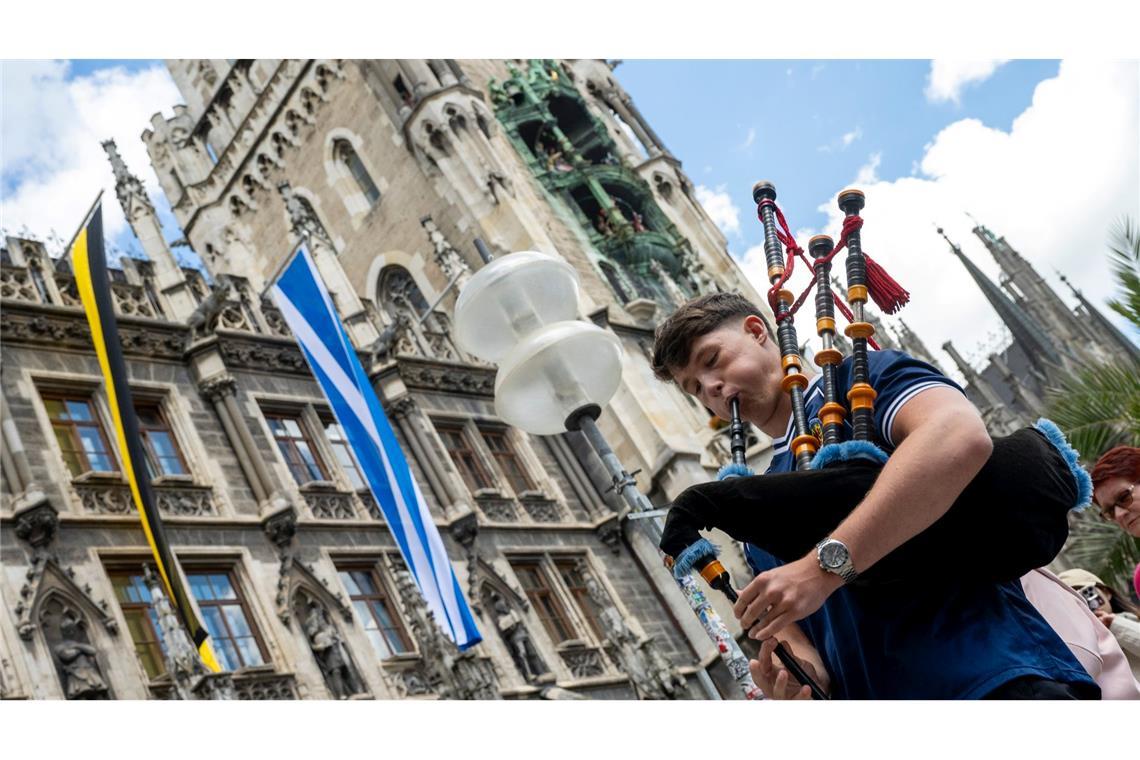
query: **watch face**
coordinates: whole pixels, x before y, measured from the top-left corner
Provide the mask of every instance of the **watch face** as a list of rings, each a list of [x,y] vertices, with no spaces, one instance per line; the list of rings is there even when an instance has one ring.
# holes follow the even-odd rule
[[[846,548],[843,544],[836,542],[824,544],[820,549],[820,560],[825,567],[836,569],[842,566],[848,560],[848,553]]]

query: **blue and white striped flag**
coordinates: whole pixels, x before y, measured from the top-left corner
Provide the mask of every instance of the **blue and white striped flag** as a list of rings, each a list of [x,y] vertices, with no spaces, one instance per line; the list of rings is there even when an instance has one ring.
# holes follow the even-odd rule
[[[439,625],[462,650],[482,640],[448,558],[438,530],[396,438],[308,252],[301,247],[275,283],[271,292],[298,342],[309,365],[346,436],[358,464],[418,586]]]

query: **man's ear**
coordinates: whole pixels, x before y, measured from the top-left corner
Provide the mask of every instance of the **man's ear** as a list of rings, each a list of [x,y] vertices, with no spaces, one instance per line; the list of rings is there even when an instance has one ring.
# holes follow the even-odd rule
[[[762,344],[768,339],[768,332],[765,327],[764,321],[759,317],[755,315],[748,315],[743,322],[744,331]]]

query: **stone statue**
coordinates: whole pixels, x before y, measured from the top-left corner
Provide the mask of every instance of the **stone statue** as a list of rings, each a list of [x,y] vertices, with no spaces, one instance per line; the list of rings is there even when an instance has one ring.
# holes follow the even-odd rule
[[[532,681],[549,671],[535,649],[528,632],[518,612],[509,608],[504,598],[495,591],[491,591],[491,605],[498,629],[507,645],[514,663],[527,681]]]
[[[697,290],[697,296],[713,292],[717,290],[713,279],[697,255],[687,247],[681,247],[680,252],[682,270],[688,274]]]
[[[231,297],[232,283],[229,277],[225,274],[216,276],[214,286],[188,319],[188,324],[191,329],[191,334],[196,338],[203,337],[210,332],[211,325],[224,308],[225,304]]]
[[[94,647],[82,640],[86,638],[82,630],[83,624],[77,614],[71,610],[65,610],[59,625],[60,641],[51,648],[58,662],[63,680],[64,693],[67,700],[86,700],[109,699],[109,689],[101,674],[96,657],[97,651]]]
[[[345,699],[358,692],[356,681],[344,649],[342,641],[335,627],[330,621],[326,610],[315,600],[309,600],[308,605],[308,612],[303,628],[309,639],[309,644],[319,667],[334,698]]]
[[[385,363],[394,355],[396,347],[400,339],[411,326],[410,319],[403,311],[397,313],[393,322],[385,327],[379,334],[377,339],[373,343],[369,350],[372,364]]]
[[[480,655],[475,647],[461,652],[436,622],[415,582],[406,570],[400,569],[393,572],[397,590],[422,659],[424,690],[434,692],[444,699],[497,699],[501,698],[492,663]]]
[[[434,258],[446,276],[450,279],[461,273],[470,273],[470,268],[456,249],[451,245],[430,216],[426,216],[420,221],[434,250]]]
[[[292,189],[288,182],[284,181],[278,184],[277,188],[285,204],[290,221],[292,231],[299,237],[306,239],[316,238],[323,242],[331,248],[332,242],[320,221],[315,217],[314,213]]]
[[[651,638],[640,639],[605,592],[595,577],[583,566],[578,570],[584,581],[587,593],[598,609],[598,618],[606,637],[606,642],[623,672],[628,676],[640,699],[676,699],[685,684],[683,677],[675,671],[660,652]]]

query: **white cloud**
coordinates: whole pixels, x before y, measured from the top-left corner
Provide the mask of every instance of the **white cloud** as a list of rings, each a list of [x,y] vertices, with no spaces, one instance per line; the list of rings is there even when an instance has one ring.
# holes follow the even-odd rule
[[[755,141],[757,134],[756,127],[750,127],[747,134],[746,138],[742,146],[743,149],[747,149],[751,147]]]
[[[830,143],[818,146],[816,151],[824,153],[831,153],[836,149],[845,150],[853,143],[864,135],[860,126],[856,126],[854,129],[841,135],[838,139],[833,139]]]
[[[936,59],[931,61],[931,67],[925,91],[926,98],[932,102],[949,102],[959,103],[962,91],[965,87],[985,81],[1007,60],[997,59],[979,60]]]
[[[1056,77],[1038,83],[1030,106],[1015,119],[1009,132],[988,128],[975,119],[963,119],[947,126],[933,138],[920,160],[918,174],[888,181],[877,178],[878,156],[873,154],[854,182],[867,195],[862,234],[865,249],[909,290],[913,300],[900,314],[948,370],[952,362],[939,348],[948,339],[966,356],[1000,328],[1000,320],[934,228],[941,224],[966,255],[996,282],[999,268],[972,231],[966,211],[1007,240],[1070,305],[1075,301],[1053,272],[1060,269],[1108,317],[1123,325],[1103,304],[1116,290],[1105,255],[1108,230],[1116,218],[1140,209],[1140,188],[1136,168],[1140,163],[1140,105],[1136,96],[1140,80],[1140,68],[1134,63],[1063,61]],[[830,218],[823,231],[837,236],[843,218],[833,195],[818,207]],[[749,276],[759,288],[765,283],[762,250]],[[795,232],[801,246],[816,229]],[[800,289],[806,284],[801,275],[795,279]]]
[[[875,152],[868,157],[867,163],[860,167],[856,175],[855,184],[862,185],[873,183],[877,181],[877,170],[881,162],[881,152]]]
[[[142,180],[155,201],[161,193],[140,137],[152,114],[183,100],[166,70],[161,65],[131,73],[121,68],[104,69],[69,81],[67,63],[50,61],[8,62],[3,63],[2,156],[3,186],[7,190],[0,201],[0,221],[11,233],[26,226],[34,238],[45,239],[53,229],[64,239],[72,233],[100,189],[104,189],[104,226],[109,240],[125,229],[127,225],[114,193],[114,178],[100,142],[113,137],[128,167]]]
[[[737,257],[738,262],[745,275],[762,295],[766,294],[769,287],[767,277],[767,265],[763,245],[749,247],[742,256]]]
[[[739,236],[741,232],[739,216],[740,210],[733,202],[724,185],[720,185],[714,190],[699,184],[696,189],[697,200],[725,235]]]

